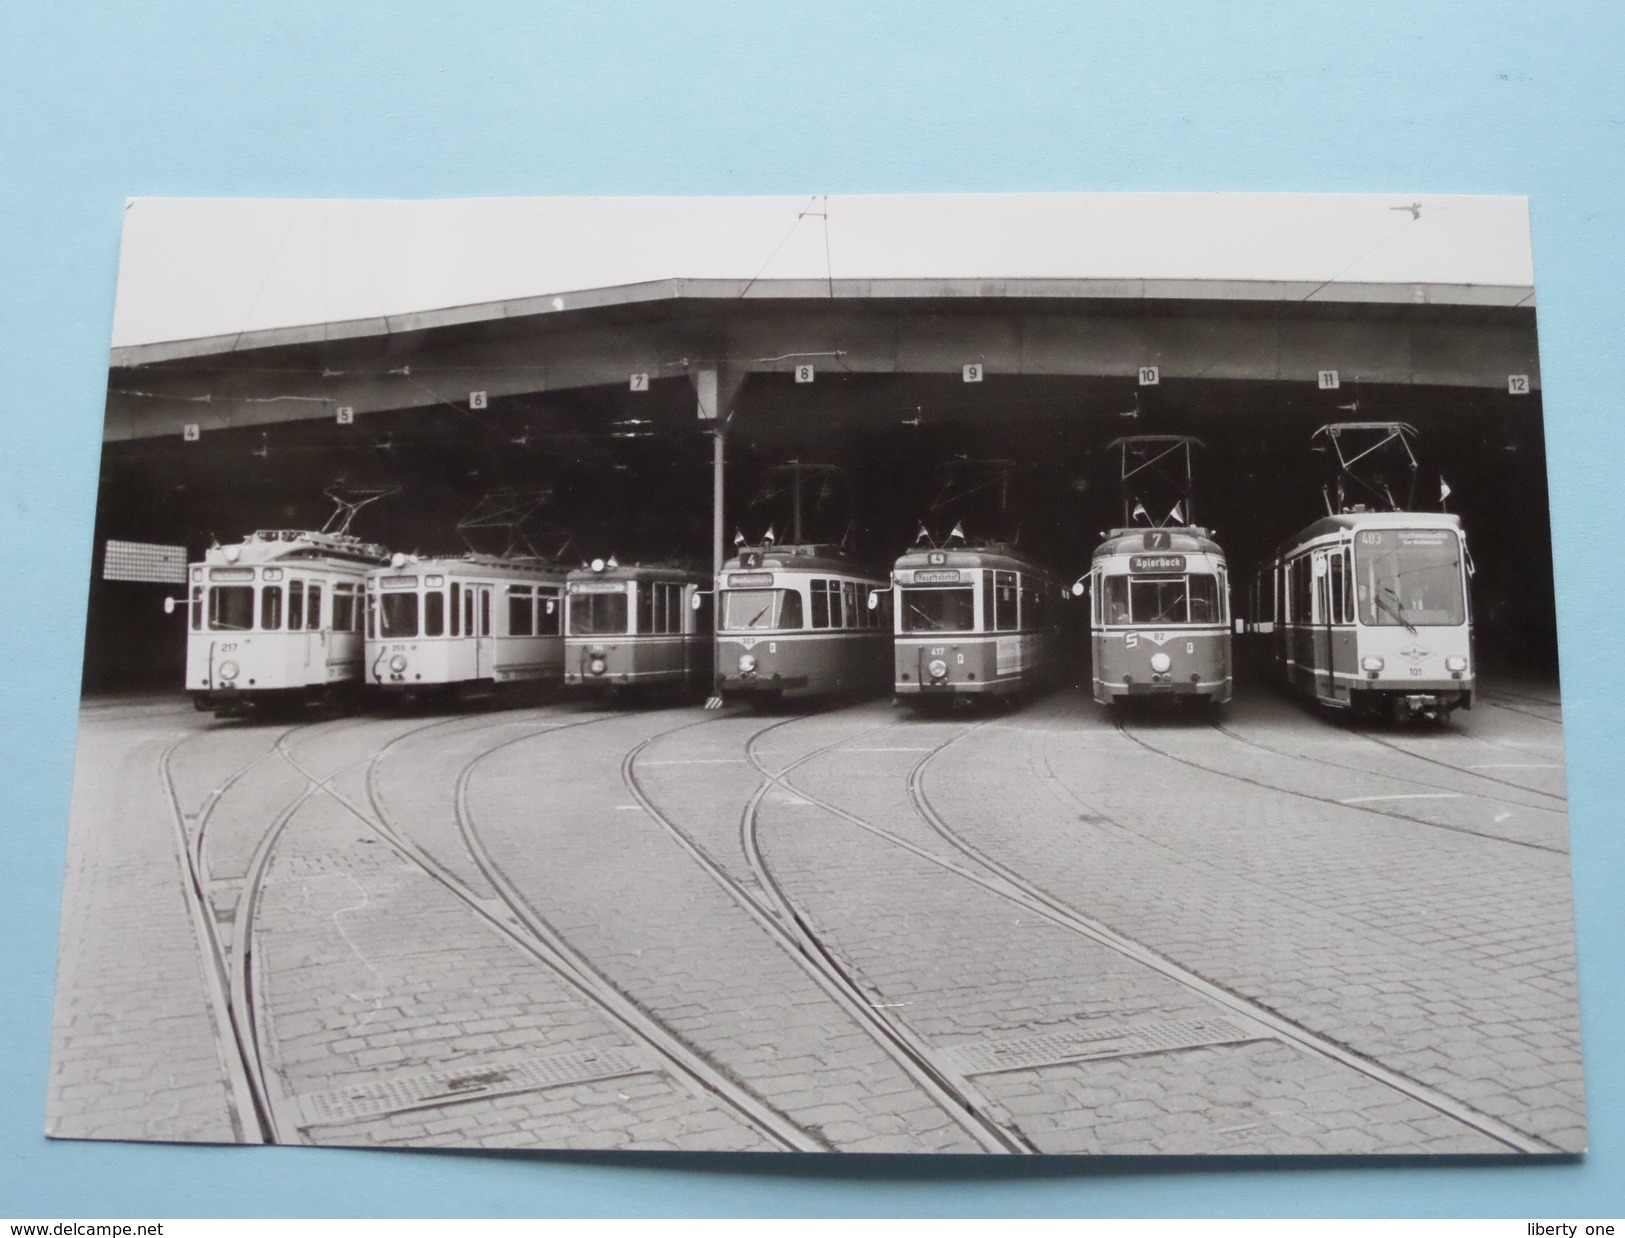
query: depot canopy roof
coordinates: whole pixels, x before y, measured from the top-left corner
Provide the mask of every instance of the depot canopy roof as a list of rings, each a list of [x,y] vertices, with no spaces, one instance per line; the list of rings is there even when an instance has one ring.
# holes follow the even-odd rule
[[[759,297],[1030,296],[1221,298],[1532,305],[1533,281],[1526,199],[1506,197],[1436,197],[1412,195],[1100,194],[992,194],[729,198],[534,198],[427,201],[134,199],[127,203],[113,335],[115,365],[230,351],[299,339],[336,338],[626,301],[691,296]]]

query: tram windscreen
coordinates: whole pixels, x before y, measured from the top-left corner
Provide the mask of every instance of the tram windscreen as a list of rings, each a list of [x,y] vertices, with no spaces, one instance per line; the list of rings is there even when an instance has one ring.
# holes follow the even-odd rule
[[[1189,576],[1144,578],[1113,576],[1105,577],[1104,613],[1107,624],[1134,624],[1138,625],[1213,624],[1223,622],[1218,577],[1211,574],[1194,574]]]
[[[731,590],[724,593],[723,631],[749,630],[800,630],[803,626],[802,600],[799,592],[785,589],[764,589],[760,590]]]
[[[911,633],[948,632],[972,631],[975,627],[973,588],[902,589],[901,594],[902,631]]]
[[[416,592],[383,593],[380,603],[380,636],[384,639],[399,639],[416,637],[418,633],[418,596]]]
[[[253,629],[254,615],[254,590],[252,586],[212,586],[209,591],[209,628],[215,631],[246,631]]]
[[[1466,621],[1460,543],[1454,532],[1444,529],[1360,530],[1355,539],[1357,593],[1360,622],[1375,626],[1456,626]]]
[[[569,629],[570,635],[625,635],[628,629],[628,612],[627,597],[624,591],[613,593],[586,593],[573,595],[570,599]]]

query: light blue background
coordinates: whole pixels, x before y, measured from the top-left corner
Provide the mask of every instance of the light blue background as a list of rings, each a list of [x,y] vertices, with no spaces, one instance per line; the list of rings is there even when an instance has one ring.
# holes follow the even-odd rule
[[[1618,6],[1393,3],[1204,5],[934,4],[470,3],[63,4],[62,0],[10,0],[0,11],[0,633],[0,968],[0,1213],[14,1216],[728,1214],[943,1214],[1622,1215],[1622,1089],[1620,733],[1625,590],[1618,546],[1625,324],[1620,297],[1625,219],[1625,21]],[[1087,189],[1527,193],[1531,196],[1561,621],[1593,1154],[1582,1164],[1224,1170],[1066,1161],[1024,1165],[931,1161],[564,1158],[48,1143],[41,1136],[60,876],[120,212],[126,195],[441,196],[520,194],[694,194]]]

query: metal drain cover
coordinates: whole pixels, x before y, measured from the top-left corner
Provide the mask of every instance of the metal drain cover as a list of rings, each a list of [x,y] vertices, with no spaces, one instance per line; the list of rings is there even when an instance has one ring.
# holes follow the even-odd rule
[[[1065,1031],[1030,1037],[966,1044],[955,1047],[948,1053],[968,1076],[1030,1069],[1085,1060],[1157,1053],[1270,1038],[1261,1028],[1244,1027],[1221,1016],[1106,1029]]]
[[[402,1112],[549,1088],[659,1071],[634,1050],[621,1048],[579,1051],[551,1056],[516,1059],[484,1057],[464,1059],[441,1069],[392,1076],[382,1080],[357,1083],[295,1097],[302,1116],[301,1126],[331,1125],[364,1120]]]

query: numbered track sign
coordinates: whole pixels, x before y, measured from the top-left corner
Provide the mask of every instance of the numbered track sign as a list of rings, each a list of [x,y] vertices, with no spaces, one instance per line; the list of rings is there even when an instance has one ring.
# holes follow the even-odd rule
[[[795,382],[800,383],[813,383],[815,376],[815,370],[813,364],[798,364],[795,368]]]
[[[197,423],[187,423],[183,425],[183,441],[190,442],[200,441],[200,425]]]
[[[630,391],[635,392],[647,392],[649,388],[649,375],[645,372],[630,374]]]
[[[340,406],[336,408],[336,422],[340,425],[351,425],[354,421],[354,410],[353,406]]]
[[[1528,374],[1513,374],[1508,376],[1508,382],[1507,389],[1509,394],[1518,395],[1528,395],[1531,390]]]
[[[1340,388],[1339,370],[1331,369],[1318,371],[1318,385],[1320,390],[1334,390]]]
[[[965,383],[980,383],[983,379],[983,366],[979,363],[973,363],[962,366],[962,378]]]
[[[1159,366],[1140,366],[1138,372],[1138,381],[1140,386],[1160,385],[1160,380]]]
[[[485,410],[488,406],[487,391],[480,391],[471,391],[468,396],[469,408],[475,410]]]

